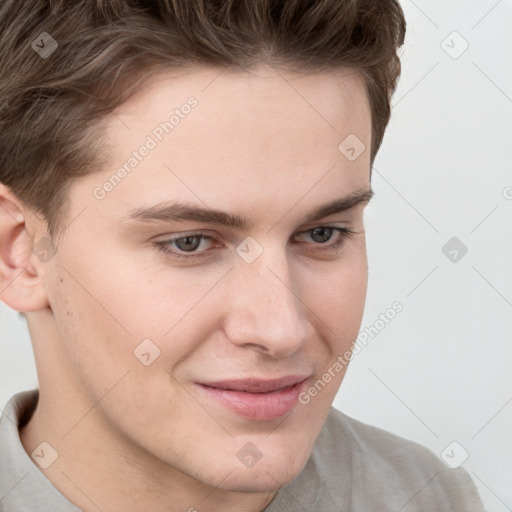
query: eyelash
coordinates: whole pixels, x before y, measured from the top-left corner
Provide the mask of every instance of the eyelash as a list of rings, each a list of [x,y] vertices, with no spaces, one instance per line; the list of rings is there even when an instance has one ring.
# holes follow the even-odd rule
[[[183,236],[183,235],[162,241],[154,242],[157,249],[167,255],[171,255],[179,259],[189,259],[198,258],[204,255],[205,251],[198,253],[192,252],[188,254],[179,253],[168,248],[170,244],[182,239],[199,237],[201,240],[214,240],[214,238],[200,233],[193,233]],[[324,228],[331,229],[339,233],[338,239],[335,243],[328,245],[319,242],[315,244],[324,247],[328,250],[334,250],[339,248],[356,233],[348,228],[343,228],[332,226],[317,226],[317,227],[298,233],[300,235],[306,233],[311,233],[319,228]],[[320,249],[315,249],[315,251],[325,252],[324,248]]]

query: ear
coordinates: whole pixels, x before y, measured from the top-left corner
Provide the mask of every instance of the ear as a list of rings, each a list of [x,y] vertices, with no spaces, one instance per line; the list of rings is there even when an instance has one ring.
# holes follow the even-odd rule
[[[0,299],[13,309],[20,312],[27,312],[40,310],[49,306],[45,284],[45,262],[49,259],[41,256],[41,249],[46,245],[48,250],[56,251],[49,239],[36,234],[42,232],[43,221],[30,213],[30,209],[6,186],[0,182]],[[30,218],[30,229],[28,226]]]

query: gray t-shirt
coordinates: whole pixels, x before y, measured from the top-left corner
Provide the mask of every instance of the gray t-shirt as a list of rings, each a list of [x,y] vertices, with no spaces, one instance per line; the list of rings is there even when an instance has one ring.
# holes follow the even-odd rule
[[[478,494],[466,470],[461,467],[453,470],[427,449],[416,443],[356,420],[332,407],[302,473],[279,491],[264,512],[485,512]],[[27,422],[34,410],[38,399],[37,389],[16,394],[8,403],[0,420],[0,512],[81,512],[57,490],[25,451],[19,437],[18,426]]]

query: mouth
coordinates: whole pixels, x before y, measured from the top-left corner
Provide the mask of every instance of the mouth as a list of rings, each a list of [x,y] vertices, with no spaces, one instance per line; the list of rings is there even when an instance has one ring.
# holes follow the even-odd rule
[[[227,380],[211,382],[198,383],[199,389],[211,400],[239,415],[255,420],[270,420],[279,418],[292,411],[298,403],[298,398],[304,387],[309,376],[299,375],[291,375],[276,379],[268,380],[253,378],[237,380]]]

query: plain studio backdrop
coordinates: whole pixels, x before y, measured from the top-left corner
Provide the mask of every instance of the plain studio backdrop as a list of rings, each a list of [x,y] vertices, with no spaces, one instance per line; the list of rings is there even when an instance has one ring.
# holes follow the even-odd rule
[[[351,416],[427,446],[448,464],[465,466],[477,485],[488,512],[512,511],[512,319],[512,35],[512,0],[402,0],[409,31],[401,54],[403,74],[393,101],[392,119],[374,166],[372,180],[375,196],[365,213],[369,264],[369,281],[367,303],[361,329],[367,336],[366,344],[353,359],[333,405]],[[26,322],[15,312],[0,303],[0,408],[18,391],[37,387],[37,379]],[[393,316],[396,302],[404,308]]]

